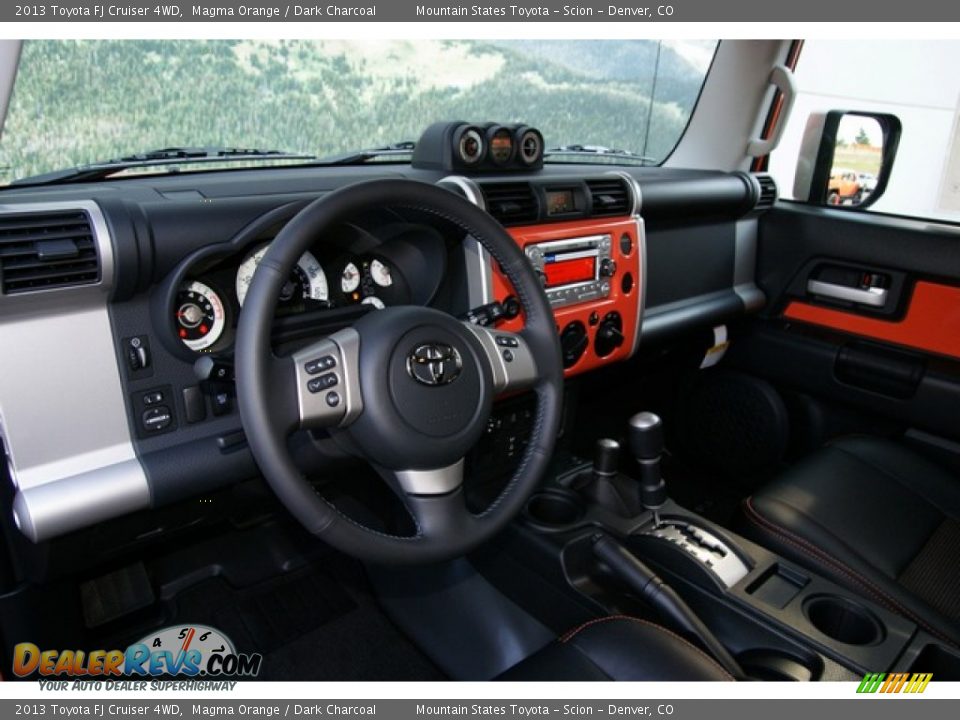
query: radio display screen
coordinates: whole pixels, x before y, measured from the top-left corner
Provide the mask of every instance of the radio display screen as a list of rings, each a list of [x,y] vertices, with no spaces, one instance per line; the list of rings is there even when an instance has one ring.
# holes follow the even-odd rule
[[[585,257],[566,258],[562,255],[547,256],[543,268],[547,280],[546,287],[548,288],[592,281],[596,278],[596,267],[597,257],[595,253]]]

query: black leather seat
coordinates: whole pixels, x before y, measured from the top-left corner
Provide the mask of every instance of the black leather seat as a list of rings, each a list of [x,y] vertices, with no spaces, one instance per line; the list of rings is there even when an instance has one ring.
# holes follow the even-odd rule
[[[791,468],[743,504],[747,533],[764,546],[824,574],[862,596],[908,618],[940,639],[960,646],[960,479],[905,447],[891,441],[864,437],[848,437],[832,442]]]
[[[734,679],[714,660],[689,642],[659,625],[627,616],[612,616],[585,623],[506,671],[496,679],[507,681],[730,681]]]

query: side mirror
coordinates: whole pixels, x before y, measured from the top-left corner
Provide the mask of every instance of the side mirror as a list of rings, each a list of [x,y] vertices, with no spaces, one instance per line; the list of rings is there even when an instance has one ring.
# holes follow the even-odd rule
[[[794,183],[794,197],[811,204],[853,207],[868,207],[880,197],[886,188],[898,146],[902,128],[898,118],[890,114],[835,110],[824,113],[811,113],[804,132]]]

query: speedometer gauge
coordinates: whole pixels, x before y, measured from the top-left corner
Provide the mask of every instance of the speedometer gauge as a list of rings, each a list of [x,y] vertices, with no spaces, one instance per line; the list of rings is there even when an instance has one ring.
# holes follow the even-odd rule
[[[187,347],[193,350],[203,350],[213,345],[221,336],[225,327],[225,316],[223,304],[217,293],[204,283],[194,281],[182,285],[176,297],[176,313],[175,318],[178,336]]]
[[[326,277],[316,258],[309,252],[305,252],[300,258],[290,277],[280,290],[280,301],[285,302],[295,298],[309,299],[317,301],[326,301],[328,297],[328,289]],[[236,292],[239,303],[242,306],[257,267],[264,256],[269,246],[264,245],[246,257],[238,270],[236,280]]]

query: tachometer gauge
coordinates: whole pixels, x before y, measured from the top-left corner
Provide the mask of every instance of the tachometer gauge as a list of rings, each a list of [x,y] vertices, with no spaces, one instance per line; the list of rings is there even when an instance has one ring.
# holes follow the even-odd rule
[[[225,327],[225,316],[223,303],[217,293],[208,286],[200,282],[193,281],[182,285],[176,297],[176,312],[175,319],[178,335],[184,344],[190,349],[199,351],[212,346],[221,336]]]
[[[285,302],[297,297],[325,302],[328,298],[328,289],[326,277],[316,258],[309,252],[305,252],[300,258],[290,277],[281,289],[280,300]],[[246,257],[238,270],[236,280],[236,290],[238,301],[242,306],[257,267],[264,256],[269,246],[264,245]]]
[[[377,309],[385,309],[385,303],[379,298],[375,296],[367,296],[360,302],[363,304],[372,306]]]
[[[359,269],[355,263],[349,262],[343,269],[341,277],[341,289],[343,293],[352,293],[359,287],[361,278]]]
[[[374,259],[370,264],[369,268],[370,276],[376,284],[382,287],[388,287],[392,285],[393,281],[389,267],[379,260]]]

